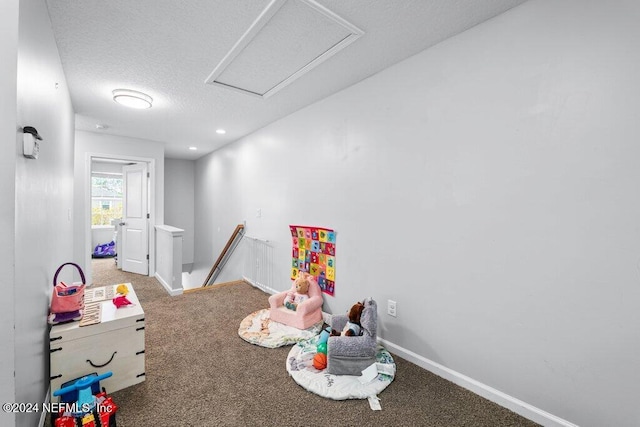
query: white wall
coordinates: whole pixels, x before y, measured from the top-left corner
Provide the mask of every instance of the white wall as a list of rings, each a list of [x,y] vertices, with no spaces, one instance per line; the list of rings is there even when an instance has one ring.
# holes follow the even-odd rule
[[[90,220],[90,180],[91,156],[110,158],[124,158],[134,160],[151,160],[154,165],[150,165],[151,185],[155,187],[155,191],[151,197],[151,202],[155,210],[150,220],[149,234],[150,238],[150,276],[155,273],[155,239],[153,231],[154,225],[164,224],[164,148],[161,143],[147,140],[80,131],[76,131],[76,138],[74,179],[75,189],[77,196],[74,201],[74,209],[76,213],[74,225],[74,250],[75,257],[84,269],[88,282],[92,283],[92,274],[90,270],[91,253],[93,249],[91,245]]]
[[[199,160],[196,165],[196,259],[210,259],[217,255],[235,224],[247,219],[247,234],[270,240],[275,248],[277,289],[289,287],[290,240],[288,224],[327,226],[337,230],[336,298],[325,297],[325,311],[344,312],[354,301],[370,295],[379,301],[380,335],[428,364],[436,363],[523,402],[548,425],[565,420],[584,426],[640,424],[636,401],[640,393],[640,285],[640,146],[639,142],[640,3],[630,1],[532,0],[514,9]],[[386,316],[386,299],[397,300],[398,318]],[[262,208],[262,218],[255,218],[256,208]]]
[[[190,264],[194,262],[194,211],[195,161],[190,160],[168,159],[165,159],[165,221],[167,225],[170,225],[184,230],[183,243],[182,247],[183,251],[183,264]]]
[[[17,89],[18,22],[19,2],[15,0],[0,2],[0,72],[0,149],[4,155],[0,156],[0,198],[4,201],[0,206],[0,236],[3,243],[0,247],[0,269],[3,273],[3,279],[0,283],[0,325],[0,340],[3,344],[3,351],[0,357],[0,402],[15,402],[15,331],[15,264],[15,186],[17,125],[16,120]],[[11,426],[15,424],[15,415],[1,411],[0,416],[0,425]]]
[[[15,402],[42,402],[47,394],[49,373],[48,328],[46,320],[55,270],[62,263],[73,260],[72,222],[74,189],[73,184],[74,113],[54,38],[45,2],[38,0],[20,1],[17,91],[17,127],[34,126],[43,138],[38,160],[28,159],[22,156],[21,133],[12,139],[17,143],[7,156],[15,156],[15,388]],[[22,414],[16,416],[17,426],[34,426],[40,418],[40,413]],[[66,280],[71,279],[72,269],[60,277]]]

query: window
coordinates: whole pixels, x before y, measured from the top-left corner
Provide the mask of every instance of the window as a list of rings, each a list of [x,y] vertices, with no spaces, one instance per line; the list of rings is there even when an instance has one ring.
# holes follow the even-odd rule
[[[123,180],[121,175],[107,176],[100,174],[94,174],[92,178],[92,226],[111,225],[111,220],[122,218],[123,208]]]

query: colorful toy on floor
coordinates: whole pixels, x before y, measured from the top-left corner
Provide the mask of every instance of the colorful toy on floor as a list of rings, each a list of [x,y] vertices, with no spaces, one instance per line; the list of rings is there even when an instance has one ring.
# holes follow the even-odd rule
[[[54,423],[55,427],[116,427],[115,414],[117,410],[117,406],[112,401],[111,397],[107,397],[105,392],[100,392],[99,381],[113,376],[110,371],[100,375],[92,374],[80,378],[76,380],[71,384],[55,391],[52,395],[60,397],[60,403],[61,411],[55,419]],[[52,413],[52,418],[56,415]]]
[[[325,328],[321,333],[318,340],[317,348],[317,352],[320,353],[324,353],[326,356],[327,350],[328,339],[330,335],[330,330],[329,328]]]
[[[317,346],[317,353],[325,354],[326,356],[327,352],[327,344],[326,342],[324,343],[319,343]]]
[[[327,360],[326,353],[317,352],[313,358],[313,362],[312,363],[314,367],[318,370],[322,370],[326,368],[327,364]]]
[[[331,332],[329,327],[326,327],[320,334],[320,335],[318,343],[327,343]]]
[[[320,334],[316,348],[316,353],[313,358],[312,365],[318,370],[322,370],[326,368],[327,364],[327,347],[328,339],[330,335],[330,328],[325,328]]]

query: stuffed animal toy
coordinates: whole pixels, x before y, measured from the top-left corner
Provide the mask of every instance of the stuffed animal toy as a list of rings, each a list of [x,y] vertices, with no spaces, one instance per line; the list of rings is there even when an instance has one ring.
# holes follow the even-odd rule
[[[309,282],[306,274],[300,274],[294,282],[295,292],[290,291],[285,298],[284,302],[284,306],[289,309],[296,311],[298,305],[309,298],[308,292],[309,286]]]
[[[347,313],[348,321],[341,332],[335,331],[337,330],[332,330],[331,335],[334,336],[356,336],[360,335],[362,330],[360,322],[362,313],[364,309],[364,303],[358,302],[353,305]]]

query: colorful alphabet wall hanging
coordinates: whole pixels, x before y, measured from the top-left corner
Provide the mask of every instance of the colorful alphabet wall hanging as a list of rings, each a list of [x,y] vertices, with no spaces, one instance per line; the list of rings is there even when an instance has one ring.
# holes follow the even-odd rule
[[[336,234],[334,230],[318,227],[290,225],[293,245],[292,254],[292,270],[291,278],[295,279],[300,271],[307,272],[314,276],[322,291],[332,296],[334,295],[335,285],[335,250]]]

